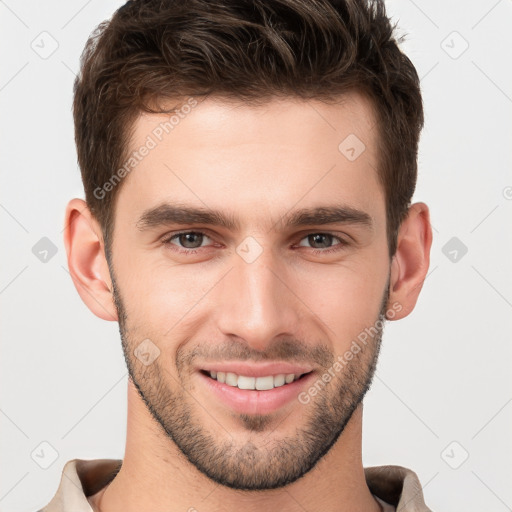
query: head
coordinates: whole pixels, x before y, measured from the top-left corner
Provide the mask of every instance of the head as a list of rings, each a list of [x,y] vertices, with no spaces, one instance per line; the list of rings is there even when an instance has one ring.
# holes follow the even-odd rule
[[[427,206],[410,202],[416,185],[418,139],[424,121],[418,76],[410,60],[399,50],[382,2],[286,0],[253,2],[198,0],[180,1],[128,1],[89,38],[75,85],[74,114],[78,155],[87,201],[74,200],[68,205],[65,241],[71,274],[84,301],[99,317],[118,321],[131,381],[164,434],[203,474],[228,487],[253,490],[280,487],[306,474],[334,446],[368,391],[376,364],[385,320],[401,318],[412,312],[428,268],[431,237]],[[243,364],[276,374],[284,364],[305,375],[289,385],[294,398],[272,408],[250,402],[239,405],[222,400],[208,372]]]

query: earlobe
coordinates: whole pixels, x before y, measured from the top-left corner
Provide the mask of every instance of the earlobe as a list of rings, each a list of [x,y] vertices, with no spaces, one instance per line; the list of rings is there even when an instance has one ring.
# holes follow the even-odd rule
[[[105,320],[117,321],[117,313],[111,292],[112,284],[106,259],[100,226],[83,200],[79,199],[72,199],[67,205],[65,217],[64,240],[66,251],[69,271],[74,284],[82,300],[95,315]]]
[[[392,260],[390,281],[389,304],[399,303],[402,309],[392,318],[395,320],[403,318],[411,313],[415,306],[429,267],[432,236],[428,207],[423,203],[415,203],[409,209],[408,215],[401,225],[398,236],[396,252]]]

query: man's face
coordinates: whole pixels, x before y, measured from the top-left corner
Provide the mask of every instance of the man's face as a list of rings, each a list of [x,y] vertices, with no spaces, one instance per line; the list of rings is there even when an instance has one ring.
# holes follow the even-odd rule
[[[289,484],[310,470],[334,444],[370,386],[378,354],[383,316],[387,306],[390,262],[388,257],[384,193],[377,177],[376,127],[368,104],[360,95],[347,95],[339,105],[287,100],[254,107],[208,99],[194,107],[167,135],[157,129],[170,115],[145,114],[138,119],[131,143],[132,150],[157,142],[125,178],[117,200],[110,266],[124,351],[131,378],[147,406],[166,434],[198,469],[220,484],[242,489],[269,489]],[[346,213],[326,225],[319,217],[306,219],[293,214],[322,207],[343,209]],[[186,220],[183,214],[187,208],[219,213],[232,223],[208,223],[206,218]],[[345,355],[362,332],[378,325],[378,333],[349,358]]]

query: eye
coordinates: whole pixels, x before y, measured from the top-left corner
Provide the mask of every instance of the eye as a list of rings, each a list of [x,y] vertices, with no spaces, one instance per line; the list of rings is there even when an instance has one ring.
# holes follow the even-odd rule
[[[204,239],[210,239],[204,232],[187,231],[185,232],[176,233],[166,237],[162,241],[163,244],[169,246],[171,249],[184,254],[195,253],[195,249],[201,248]],[[177,243],[174,243],[175,239]]]
[[[168,235],[162,239],[162,244],[179,254],[188,255],[193,255],[197,253],[197,250],[209,246],[202,243],[208,240],[212,240],[206,233],[198,231],[185,231]],[[303,242],[304,241],[312,245],[313,255],[321,255],[335,252],[349,245],[349,242],[338,236],[328,233],[317,232],[309,234],[300,241],[299,246],[303,247],[306,246]]]
[[[301,240],[307,240],[311,245],[330,246],[326,248],[324,247],[316,248],[318,247],[313,247],[314,251],[313,250],[314,254],[322,254],[334,252],[340,250],[348,244],[348,242],[341,238],[335,235],[328,233],[311,233]],[[302,242],[298,246],[305,246]],[[332,245],[333,241],[339,242]]]

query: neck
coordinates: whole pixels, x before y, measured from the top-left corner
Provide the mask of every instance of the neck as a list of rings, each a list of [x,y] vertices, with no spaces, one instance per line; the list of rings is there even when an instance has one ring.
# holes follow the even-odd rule
[[[192,511],[237,511],[258,512],[262,510],[299,511],[347,512],[351,511],[380,512],[380,506],[373,497],[366,483],[361,454],[362,422],[362,404],[357,408],[338,441],[310,472],[283,488],[264,491],[242,491],[220,486],[198,471],[183,455],[175,444],[164,434],[147,409],[130,379],[128,393],[128,418],[125,456],[120,471],[108,486],[89,499],[94,510],[100,512],[133,512],[141,510]]]

